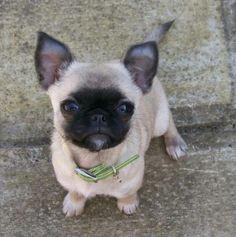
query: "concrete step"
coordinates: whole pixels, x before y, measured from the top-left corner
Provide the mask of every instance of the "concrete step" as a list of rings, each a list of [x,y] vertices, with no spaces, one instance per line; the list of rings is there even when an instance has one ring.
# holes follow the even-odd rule
[[[65,218],[62,212],[62,203],[65,192],[56,181],[50,160],[48,145],[9,146],[0,148],[0,202],[1,206],[0,213],[0,237],[47,236],[159,236],[175,237],[180,236],[202,237],[206,236],[223,237],[231,237],[236,235],[236,205],[235,201],[236,191],[236,135],[235,130],[219,129],[215,128],[211,130],[191,129],[181,131],[189,145],[188,157],[177,162],[171,161],[165,153],[163,139],[154,139],[146,156],[146,167],[144,184],[140,192],[141,203],[137,212],[131,216],[124,215],[117,209],[115,199],[106,197],[97,197],[88,201],[85,211],[80,218]]]
[[[235,40],[236,36],[235,23],[236,8],[234,1],[199,0],[172,1],[160,0],[156,1],[152,0],[145,1],[139,0],[139,5],[136,0],[126,1],[120,1],[118,5],[116,0],[104,1],[102,5],[99,1],[87,1],[65,0],[37,1],[20,0],[22,1],[0,1],[0,25],[1,33],[0,48],[1,52],[0,57],[1,64],[0,71],[0,93],[1,97],[0,104],[1,109],[0,118],[0,143],[12,140],[34,140],[40,137],[47,137],[51,126],[50,120],[52,111],[49,100],[44,92],[39,88],[34,68],[33,58],[36,42],[36,31],[42,30],[67,43],[80,62],[101,62],[123,57],[127,48],[132,44],[142,42],[148,33],[157,25],[175,19],[175,23],[159,46],[160,54],[160,61],[158,71],[158,75],[167,93],[171,108],[176,110],[176,119],[179,126],[188,126],[194,124],[204,124],[224,120],[229,105],[236,107],[235,78],[236,48]]]

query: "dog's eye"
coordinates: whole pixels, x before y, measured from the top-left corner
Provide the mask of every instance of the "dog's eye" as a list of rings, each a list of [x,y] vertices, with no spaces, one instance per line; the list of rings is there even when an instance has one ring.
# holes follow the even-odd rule
[[[127,112],[127,108],[126,104],[123,104],[118,107],[118,111],[122,113],[126,113]]]
[[[71,100],[66,100],[68,101],[64,101],[62,105],[63,110],[67,112],[75,112],[79,110],[80,108],[79,106],[75,101]]]
[[[130,103],[123,103],[121,104],[117,107],[117,111],[120,113],[124,114],[128,113],[132,113],[133,112],[133,108],[134,108],[132,104]]]

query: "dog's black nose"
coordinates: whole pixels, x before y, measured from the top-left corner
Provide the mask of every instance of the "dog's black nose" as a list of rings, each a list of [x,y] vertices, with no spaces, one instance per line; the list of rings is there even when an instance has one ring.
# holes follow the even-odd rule
[[[95,114],[91,116],[91,122],[94,124],[106,124],[107,120],[105,116],[102,114]]]

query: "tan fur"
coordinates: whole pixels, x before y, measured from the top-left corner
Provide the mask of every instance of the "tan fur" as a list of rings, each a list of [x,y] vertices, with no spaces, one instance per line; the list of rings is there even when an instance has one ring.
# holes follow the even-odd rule
[[[64,204],[64,212],[67,216],[76,215],[81,213],[86,199],[101,194],[112,196],[117,198],[119,208],[129,214],[135,211],[138,204],[137,192],[142,184],[144,169],[144,156],[152,137],[164,135],[166,139],[167,145],[172,149],[166,151],[176,159],[179,155],[184,155],[184,152],[176,155],[178,149],[183,148],[184,144],[175,127],[168,107],[168,103],[163,89],[158,79],[154,77],[154,82],[151,91],[143,96],[141,91],[133,82],[129,74],[122,64],[118,62],[98,65],[86,64],[82,64],[75,62],[70,65],[65,74],[61,76],[61,80],[52,85],[49,89],[48,93],[51,99],[54,111],[54,122],[55,130],[53,134],[51,149],[52,151],[52,160],[56,175],[58,181],[69,193],[65,199]],[[70,93],[77,90],[82,87],[97,88],[111,87],[120,89],[135,105],[135,111],[131,121],[131,128],[124,142],[113,148],[94,153],[74,145],[64,139],[62,127],[64,120],[59,107],[61,101],[67,98]],[[136,161],[120,171],[118,177],[111,177],[97,183],[89,183],[82,180],[75,174],[74,170],[78,163],[81,167],[88,168],[95,166],[101,163],[111,165],[123,161],[136,154],[140,154],[140,158]],[[70,198],[75,197],[75,192],[80,198]],[[177,140],[173,144],[173,139]]]

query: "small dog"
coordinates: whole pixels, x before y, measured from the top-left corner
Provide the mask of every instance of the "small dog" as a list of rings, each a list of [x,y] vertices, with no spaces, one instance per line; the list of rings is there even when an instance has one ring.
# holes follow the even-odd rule
[[[168,30],[173,22],[168,22],[153,31],[147,38],[144,43],[133,45],[127,51],[123,60],[100,64],[82,63],[76,60],[66,45],[43,32],[39,32],[37,46],[35,54],[35,66],[41,86],[47,91],[52,103],[54,114],[54,129],[51,148],[52,154],[52,161],[58,182],[68,191],[63,203],[63,212],[68,216],[78,215],[82,213],[87,199],[101,194],[116,197],[118,208],[126,214],[131,214],[135,211],[139,204],[137,192],[141,186],[144,173],[144,155],[149,146],[151,138],[164,135],[167,153],[175,160],[184,155],[187,147],[176,128],[169,109],[167,99],[160,82],[155,76],[158,64],[158,52],[157,43]],[[111,167],[126,160],[135,154],[139,154],[139,158],[119,171],[118,176],[111,176],[97,182],[86,182],[74,170],[79,166],[83,171],[101,164]]]

